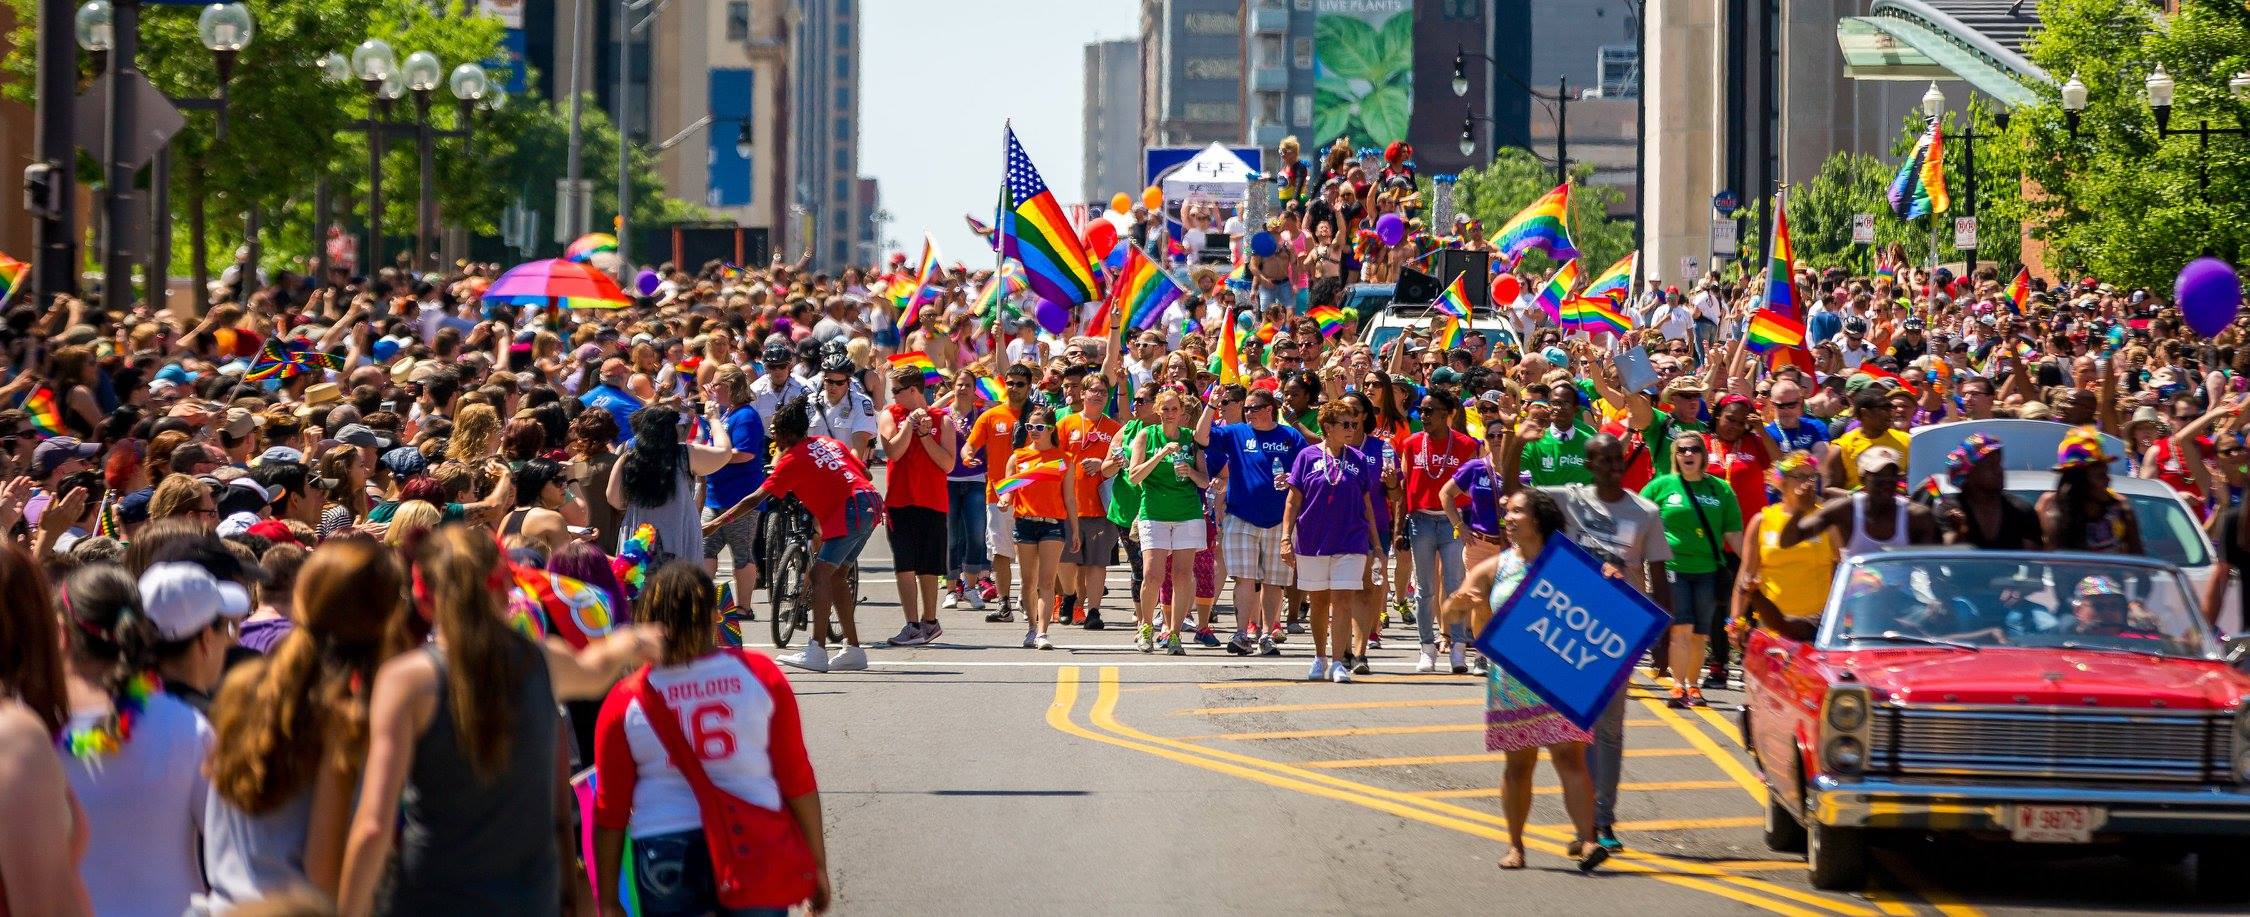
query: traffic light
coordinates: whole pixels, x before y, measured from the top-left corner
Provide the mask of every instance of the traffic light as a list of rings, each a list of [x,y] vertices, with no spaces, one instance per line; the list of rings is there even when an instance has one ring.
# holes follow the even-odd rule
[[[56,219],[63,215],[65,203],[62,194],[60,170],[53,163],[46,161],[36,161],[26,167],[24,174],[24,205],[27,212],[40,219]]]

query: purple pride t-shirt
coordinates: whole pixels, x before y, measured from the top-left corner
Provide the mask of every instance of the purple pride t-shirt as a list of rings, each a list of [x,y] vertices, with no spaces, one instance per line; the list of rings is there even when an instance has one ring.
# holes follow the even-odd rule
[[[1380,487],[1380,479],[1350,450],[1332,457],[1325,448],[1316,447],[1300,452],[1291,465],[1290,482],[1302,495],[1294,543],[1296,553],[1302,556],[1331,556],[1369,553],[1370,547],[1366,502],[1370,493]]]

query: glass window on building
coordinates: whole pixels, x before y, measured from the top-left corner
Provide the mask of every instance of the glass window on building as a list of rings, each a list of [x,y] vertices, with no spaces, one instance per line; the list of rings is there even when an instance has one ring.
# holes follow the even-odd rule
[[[834,196],[838,204],[847,204],[851,197],[851,181],[847,179],[836,179],[834,186]],[[848,167],[848,162],[839,162],[839,168]],[[846,158],[840,155],[840,160]]]
[[[851,121],[847,118],[835,118],[834,123],[834,140],[841,142],[848,142],[851,137]]]
[[[847,49],[851,48],[850,31],[850,25],[846,23],[835,24],[836,47],[840,49]]]
[[[1302,37],[1294,40],[1293,59],[1292,64],[1294,69],[1301,70],[1311,70],[1314,65],[1315,46],[1313,38]]]
[[[835,106],[840,110],[848,110],[850,106],[850,92],[848,88],[842,87],[838,87],[835,93]]]
[[[1291,104],[1292,109],[1290,123],[1302,125],[1312,123],[1312,96],[1308,94],[1299,94],[1292,97]]]
[[[1602,96],[1610,98],[1630,98],[1636,95],[1640,78],[1638,70],[1639,60],[1636,48],[1631,44],[1612,44],[1600,46],[1598,50],[1598,72],[1600,76]]]
[[[1262,92],[1257,94],[1258,104],[1258,121],[1269,124],[1277,124],[1282,122],[1284,93],[1275,92]]]
[[[835,59],[836,69],[836,77],[839,79],[846,79],[850,76],[852,59],[847,56],[839,56]]]
[[[850,171],[850,150],[840,147],[834,151],[834,168],[840,171]]]
[[[745,0],[729,0],[726,9],[726,39],[730,41],[743,42],[748,40],[750,27],[750,3]]]

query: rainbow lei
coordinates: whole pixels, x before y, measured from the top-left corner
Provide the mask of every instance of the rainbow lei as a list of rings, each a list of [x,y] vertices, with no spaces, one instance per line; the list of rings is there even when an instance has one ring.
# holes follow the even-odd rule
[[[116,754],[131,738],[135,724],[145,710],[149,699],[162,687],[162,681],[154,671],[145,671],[130,678],[116,700],[113,714],[91,725],[69,727],[57,740],[58,745],[75,758],[86,760]]]

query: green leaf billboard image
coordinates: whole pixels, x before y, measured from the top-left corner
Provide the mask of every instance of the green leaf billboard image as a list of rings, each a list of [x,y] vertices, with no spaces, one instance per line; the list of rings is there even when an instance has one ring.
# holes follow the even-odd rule
[[[1315,84],[1314,133],[1322,145],[1346,135],[1355,146],[1379,146],[1406,139],[1412,102],[1413,56],[1413,0],[1318,0],[1315,27],[1316,80]]]

